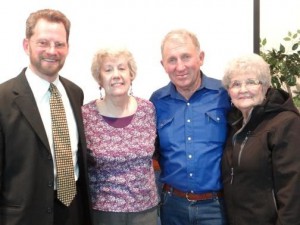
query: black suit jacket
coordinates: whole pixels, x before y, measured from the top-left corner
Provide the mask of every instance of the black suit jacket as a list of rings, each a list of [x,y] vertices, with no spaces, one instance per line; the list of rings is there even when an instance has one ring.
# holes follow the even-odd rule
[[[45,129],[32,92],[25,75],[26,67],[18,76],[0,85],[0,225],[40,225],[53,224],[53,205],[54,199],[53,182],[54,178],[53,169],[53,161]],[[60,80],[63,84],[72,106],[78,129],[79,139],[78,153],[79,173],[79,192],[83,195],[84,203],[84,213],[86,220],[85,225],[91,224],[90,217],[90,211],[87,181],[86,154],[86,148],[81,111],[81,107],[83,103],[83,92],[79,87],[70,81],[61,77]]]

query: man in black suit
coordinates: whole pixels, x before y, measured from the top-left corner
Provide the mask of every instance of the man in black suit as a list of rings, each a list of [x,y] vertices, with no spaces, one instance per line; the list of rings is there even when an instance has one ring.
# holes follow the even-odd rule
[[[1,84],[0,89],[0,225],[91,225],[86,165],[86,148],[81,113],[81,107],[83,103],[83,91],[76,85],[58,74],[63,65],[68,54],[69,46],[70,21],[60,11],[46,9],[31,13],[26,22],[26,37],[23,42],[23,47],[29,58],[30,63],[18,76]],[[49,90],[50,82],[56,85],[62,99],[66,114],[69,131],[77,193],[68,207],[57,199],[57,191],[56,166],[54,154],[51,114],[49,103],[50,94]]]

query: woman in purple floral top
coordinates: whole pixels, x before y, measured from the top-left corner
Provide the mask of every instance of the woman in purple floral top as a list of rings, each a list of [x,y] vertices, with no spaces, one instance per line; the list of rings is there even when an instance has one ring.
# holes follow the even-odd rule
[[[152,158],[156,133],[155,109],[150,101],[135,97],[130,93],[131,86],[136,74],[136,65],[132,55],[127,49],[102,49],[95,54],[91,68],[93,77],[95,78],[100,87],[100,93],[103,88],[105,95],[99,99],[90,102],[82,107],[86,138],[89,151],[89,182],[92,202],[94,223],[96,225],[120,225],[124,224],[135,225],[157,225],[157,209],[158,199],[152,162]]]

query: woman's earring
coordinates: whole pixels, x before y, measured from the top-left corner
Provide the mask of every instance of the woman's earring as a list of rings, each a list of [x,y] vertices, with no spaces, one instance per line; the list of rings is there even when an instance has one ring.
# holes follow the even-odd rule
[[[99,88],[100,92],[100,99],[103,100],[102,89],[101,85]]]
[[[131,81],[129,92],[129,95],[132,96],[133,96],[132,83]]]

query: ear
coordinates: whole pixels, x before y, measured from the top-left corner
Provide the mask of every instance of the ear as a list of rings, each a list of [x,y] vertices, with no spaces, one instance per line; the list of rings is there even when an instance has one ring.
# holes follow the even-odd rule
[[[203,51],[200,51],[199,55],[200,63],[201,67],[202,66],[204,62],[205,54]]]
[[[67,50],[66,55],[70,54],[69,53],[69,43],[67,41],[67,48],[66,52]]]
[[[130,73],[130,78],[131,82],[135,79],[136,75],[135,76],[131,70]]]
[[[134,79],[134,77],[132,73],[130,73],[130,80],[133,81]]]
[[[166,67],[165,69],[163,58],[160,62],[164,70],[166,71]]]
[[[102,83],[100,75],[99,76],[97,80],[97,84],[98,82],[99,87],[102,87]]]
[[[30,55],[29,46],[29,40],[26,38],[24,38],[23,41],[23,48],[27,55]]]
[[[267,94],[268,90],[270,87],[271,86],[266,86],[262,85],[262,91],[264,96]]]
[[[160,61],[160,62],[163,67],[164,67],[163,62],[163,60]]]

